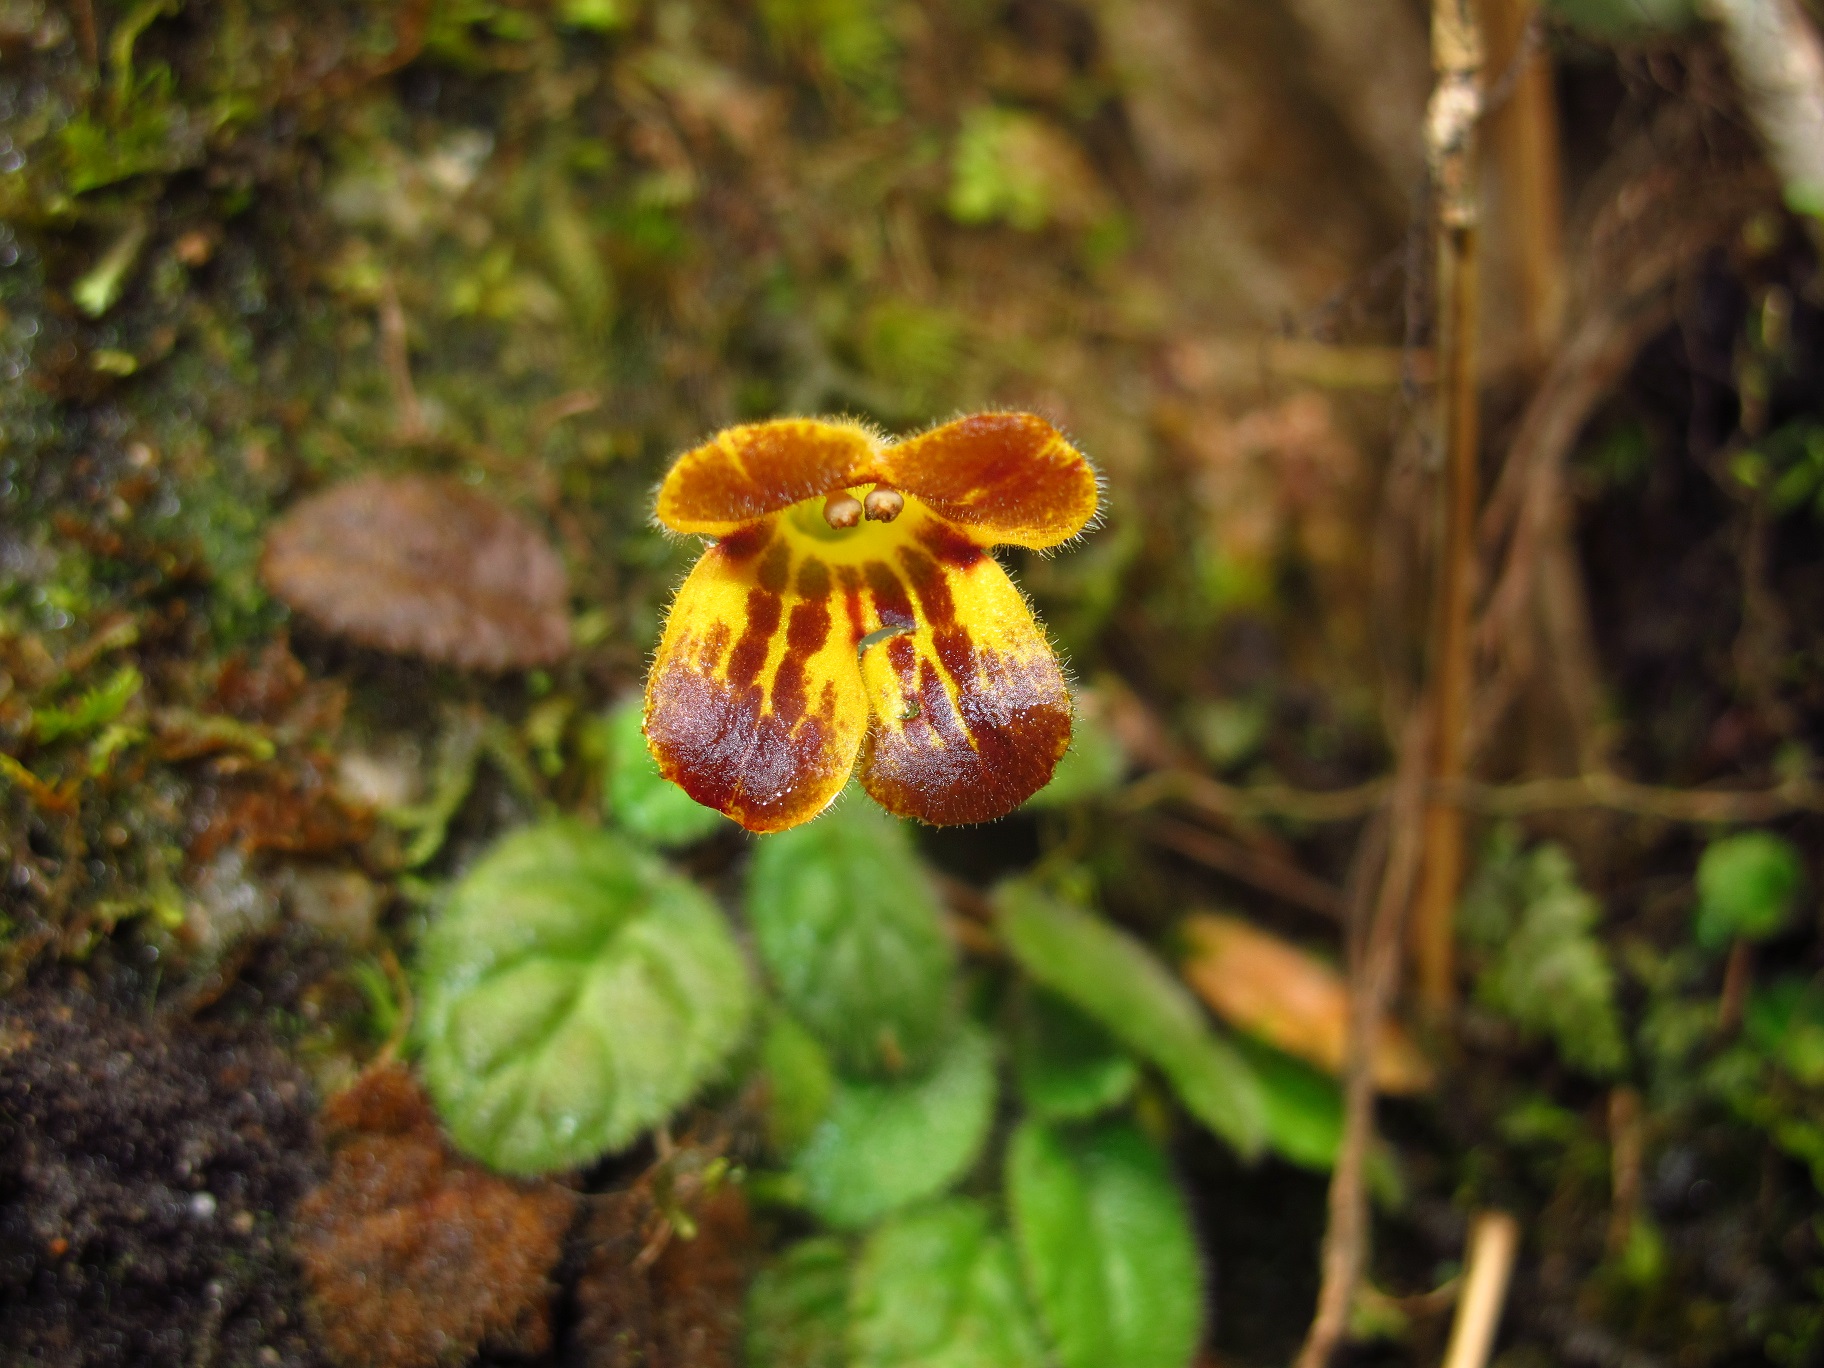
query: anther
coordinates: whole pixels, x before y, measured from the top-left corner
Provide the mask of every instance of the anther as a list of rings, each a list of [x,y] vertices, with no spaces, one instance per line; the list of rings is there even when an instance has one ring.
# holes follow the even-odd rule
[[[822,515],[832,528],[846,529],[855,527],[863,516],[863,503],[845,491],[839,490],[827,496]]]
[[[866,517],[870,520],[886,523],[894,521],[904,509],[904,496],[897,491],[886,487],[877,487],[866,495],[863,505]]]

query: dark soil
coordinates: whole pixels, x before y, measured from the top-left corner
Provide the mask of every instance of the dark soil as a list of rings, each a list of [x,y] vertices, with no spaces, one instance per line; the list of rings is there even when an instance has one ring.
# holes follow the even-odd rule
[[[300,1368],[320,1362],[306,1335],[279,1222],[313,1177],[310,1089],[286,1057],[262,1038],[182,1023],[138,1020],[99,1006],[85,994],[36,991],[0,1001],[0,1362],[77,1368],[81,1365],[249,1365]]]

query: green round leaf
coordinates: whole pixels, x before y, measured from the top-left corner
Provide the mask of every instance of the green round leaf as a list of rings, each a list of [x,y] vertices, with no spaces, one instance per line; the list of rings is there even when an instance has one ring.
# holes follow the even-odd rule
[[[848,1327],[847,1303],[850,1289],[849,1252],[843,1240],[823,1237],[803,1240],[787,1249],[755,1278],[746,1302],[745,1360],[749,1368],[847,1368],[845,1339]]]
[[[1030,1120],[1016,1132],[1007,1158],[1007,1188],[1015,1238],[1027,1284],[1063,1368],[1186,1368],[1201,1335],[1203,1284],[1195,1238],[1183,1200],[1158,1149],[1129,1122],[1106,1123],[1088,1131],[1064,1131]]]
[[[1006,884],[996,895],[998,922],[1004,942],[1026,973],[1100,1022],[1117,1040],[1161,1070],[1188,1111],[1245,1156],[1257,1153],[1265,1136],[1265,1105],[1258,1080],[1229,1043],[1216,1034],[1204,1012],[1176,977],[1139,941],[1088,912],[1051,897],[1026,883]]]
[[[664,849],[691,844],[733,824],[719,812],[695,802],[683,789],[663,776],[649,750],[643,731],[643,701],[636,696],[615,707],[602,722],[606,766],[605,795],[611,817],[622,829]]]
[[[1738,937],[1756,942],[1776,935],[1786,927],[1803,880],[1803,866],[1798,851],[1788,840],[1766,831],[1748,831],[1711,842],[1700,859],[1696,878],[1698,898],[1695,926],[1696,939],[1707,949],[1723,949]]]
[[[1044,1353],[1019,1283],[1013,1256],[1005,1237],[991,1228],[988,1212],[978,1203],[957,1198],[904,1215],[877,1230],[865,1245],[856,1269],[851,1296],[850,1348],[852,1368],[1042,1368]]]
[[[955,950],[944,930],[940,907],[902,826],[867,802],[843,802],[813,822],[761,841],[750,872],[747,909],[759,952],[790,1011],[830,1048],[840,1068],[849,1073],[888,1077],[924,1069],[941,1046],[953,1020]]]
[[[570,1167],[623,1147],[682,1104],[726,1061],[746,1026],[751,992],[745,965],[720,913],[697,887],[622,839],[571,821],[557,821],[519,831],[502,839],[463,877],[424,939],[419,964],[419,1016],[426,1082],[457,1146],[504,1172],[530,1174]]]
[[[940,1193],[970,1168],[982,1149],[992,1118],[997,1086],[990,1038],[976,1027],[960,1028],[943,1056],[925,1076],[899,1083],[839,1082],[825,1116],[792,1165],[811,1209],[831,1226],[861,1228],[899,1208]]]
[[[1024,997],[1015,1035],[1016,1075],[1022,1099],[1030,1110],[1051,1120],[1086,1119],[1123,1102],[1132,1091],[1140,1073],[1134,1059],[1096,1022],[1053,993],[1035,988]]]

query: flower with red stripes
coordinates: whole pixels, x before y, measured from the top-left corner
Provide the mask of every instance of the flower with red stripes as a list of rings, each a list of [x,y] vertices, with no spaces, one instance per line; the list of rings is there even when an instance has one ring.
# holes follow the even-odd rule
[[[1086,460],[1048,422],[1027,413],[985,413],[961,419],[895,443],[846,420],[788,419],[733,427],[677,459],[659,489],[656,516],[670,530],[715,538],[676,595],[646,687],[645,735],[662,771],[698,801],[761,833],[794,827],[823,811],[857,769],[864,788],[890,812],[940,825],[990,821],[1011,811],[1046,783],[1071,740],[1071,702],[1060,665],[1023,597],[991,553],[995,545],[1053,548],[1083,532],[1098,510],[1098,479]]]

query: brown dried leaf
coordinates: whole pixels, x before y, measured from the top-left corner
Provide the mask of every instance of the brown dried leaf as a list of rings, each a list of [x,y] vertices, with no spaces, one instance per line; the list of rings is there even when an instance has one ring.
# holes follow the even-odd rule
[[[549,1277],[576,1209],[575,1195],[549,1181],[520,1182],[498,1177],[448,1150],[424,1093],[406,1069],[387,1064],[371,1070],[323,1109],[324,1129],[340,1139],[329,1178],[298,1205],[295,1241],[322,1341],[337,1359],[353,1368],[426,1368],[465,1361],[483,1346],[507,1353],[540,1354],[551,1346],[550,1302],[555,1288]]]
[[[1189,953],[1179,968],[1192,989],[1225,1021],[1335,1075],[1342,1071],[1349,1017],[1349,989],[1336,970],[1301,949],[1239,919],[1210,913],[1187,916],[1181,928]],[[1375,1085],[1386,1094],[1408,1094],[1427,1090],[1433,1083],[1433,1069],[1407,1034],[1395,1022],[1385,1021],[1376,1044],[1374,1062]]]
[[[551,664],[569,651],[568,587],[562,562],[541,534],[524,519],[459,483],[430,477],[369,475],[303,499],[270,529],[262,564],[262,579],[275,595],[328,628],[368,645],[474,669],[497,671]]]

